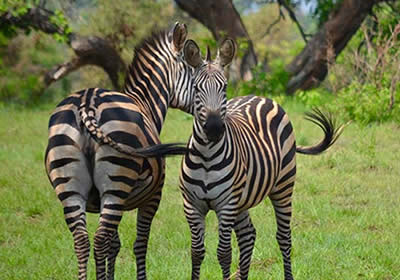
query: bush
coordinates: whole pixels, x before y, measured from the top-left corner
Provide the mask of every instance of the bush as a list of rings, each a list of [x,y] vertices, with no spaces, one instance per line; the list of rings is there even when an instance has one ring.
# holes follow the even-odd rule
[[[326,105],[330,110],[338,114],[346,120],[353,120],[365,125],[373,122],[400,121],[400,105],[397,103],[390,108],[390,88],[384,87],[379,88],[374,84],[369,83],[365,84],[361,84],[357,82],[353,82],[353,83],[339,91],[336,98],[332,100],[332,102]],[[397,91],[397,95],[399,98],[399,91]]]
[[[285,93],[285,88],[289,78],[288,74],[285,70],[283,64],[282,65],[278,65],[270,72],[265,72],[260,65],[259,65],[253,69],[253,79],[249,81],[242,82],[233,87],[228,90],[228,97],[251,95],[250,94],[272,98],[282,99]]]

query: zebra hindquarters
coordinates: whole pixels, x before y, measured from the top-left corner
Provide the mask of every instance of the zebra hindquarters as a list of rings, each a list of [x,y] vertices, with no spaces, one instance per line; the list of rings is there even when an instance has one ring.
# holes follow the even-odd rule
[[[80,150],[80,140],[76,129],[69,127],[71,129],[64,129],[63,134],[53,133],[59,130],[50,129],[49,141],[45,158],[45,166],[50,181],[57,195],[63,206],[65,220],[73,236],[74,242],[74,249],[78,260],[79,280],[87,280],[87,266],[90,250],[90,244],[86,227],[86,207],[90,191],[93,185],[91,176],[87,164],[86,156]]]
[[[94,157],[93,180],[101,198],[100,205],[100,215],[98,227],[95,233],[94,240],[94,252],[96,267],[96,280],[114,279],[114,272],[115,260],[119,251],[119,247],[118,228],[123,215],[127,199],[134,190],[138,179],[142,164],[142,159],[137,159],[123,155],[117,152],[110,147],[103,145],[97,147]]]

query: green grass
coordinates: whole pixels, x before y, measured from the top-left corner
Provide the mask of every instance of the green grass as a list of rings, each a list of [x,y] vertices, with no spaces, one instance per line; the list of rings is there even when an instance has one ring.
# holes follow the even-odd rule
[[[400,280],[400,174],[400,128],[398,124],[389,123],[361,128],[354,124],[347,127],[339,141],[326,153],[320,156],[298,156],[298,177],[295,189],[293,211],[293,270],[295,279],[363,279]],[[52,107],[25,110],[3,106],[0,111],[0,279],[76,279],[77,265],[73,249],[72,237],[64,221],[62,208],[45,175],[43,157],[47,139],[47,123]],[[189,228],[184,218],[178,182],[180,158],[169,158],[167,164],[167,176],[160,208],[153,222],[147,259],[149,279],[190,279],[190,239]],[[268,201],[250,211],[257,231],[257,239],[249,279],[283,279],[282,260],[275,237],[275,222],[271,205]],[[116,279],[135,279],[135,267],[132,246],[135,236],[136,212],[132,211],[125,214],[120,227],[122,246],[117,262]],[[217,237],[217,224],[215,216],[212,212],[208,217],[206,239],[207,254],[202,267],[202,279],[222,279],[216,255]],[[186,141],[191,131],[191,118],[171,109],[163,131],[163,142]],[[311,144],[317,141],[322,135],[317,126],[303,120],[302,107],[290,103],[286,108],[291,116],[299,144]],[[96,228],[97,215],[88,214],[88,226],[91,238]],[[92,253],[89,265],[89,279],[96,279]],[[238,251],[234,241],[232,273],[237,265]]]

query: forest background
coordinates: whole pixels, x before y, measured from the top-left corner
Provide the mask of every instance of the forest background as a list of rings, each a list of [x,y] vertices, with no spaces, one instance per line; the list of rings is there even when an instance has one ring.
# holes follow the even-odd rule
[[[316,106],[331,112],[339,123],[349,123],[336,144],[326,153],[317,157],[298,156],[298,178],[296,183],[293,208],[293,268],[295,279],[345,279],[400,280],[400,244],[397,239],[400,228],[400,174],[400,1],[364,0],[156,0],[0,0],[0,206],[0,279],[75,279],[77,273],[72,238],[65,224],[61,206],[45,175],[43,160],[47,139],[47,121],[56,104],[73,91],[89,87],[121,89],[128,65],[132,59],[134,47],[153,31],[171,27],[175,21],[187,23],[190,38],[198,42],[204,53],[208,44],[215,55],[218,44],[225,36],[233,37],[239,45],[236,61],[230,67],[228,97],[252,94],[269,97],[281,104],[293,122],[297,143],[304,145],[313,144],[321,135],[319,128],[303,120],[304,112]],[[150,279],[188,278],[190,274],[190,232],[184,217],[178,183],[180,157],[168,159],[166,180],[161,205],[153,224],[150,238],[148,258]],[[266,202],[250,212],[258,234],[249,279],[282,279],[282,262],[275,238],[275,222],[270,203]],[[122,279],[132,278],[135,270],[132,246],[135,235],[135,211],[125,214],[120,227],[122,246],[117,262],[116,277]],[[190,116],[170,109],[162,134],[162,142],[185,142],[190,135],[192,123]],[[208,215],[206,240],[207,254],[202,270],[203,279],[217,279],[220,274],[216,253],[218,230],[215,216]],[[92,238],[97,223],[98,215],[88,215],[88,228]],[[89,279],[94,279],[94,263],[92,257],[89,264]],[[238,251],[234,244],[233,272],[237,265]]]

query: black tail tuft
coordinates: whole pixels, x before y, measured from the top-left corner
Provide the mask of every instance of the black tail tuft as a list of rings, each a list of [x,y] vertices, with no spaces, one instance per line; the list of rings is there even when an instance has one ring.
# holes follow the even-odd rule
[[[336,122],[333,118],[330,113],[326,114],[322,113],[319,109],[315,108],[311,112],[307,113],[305,119],[310,121],[317,125],[322,129],[324,133],[324,137],[321,142],[313,146],[296,146],[296,152],[303,154],[314,155],[318,155],[326,150],[335,143],[338,138],[344,129],[344,124],[338,127]]]

